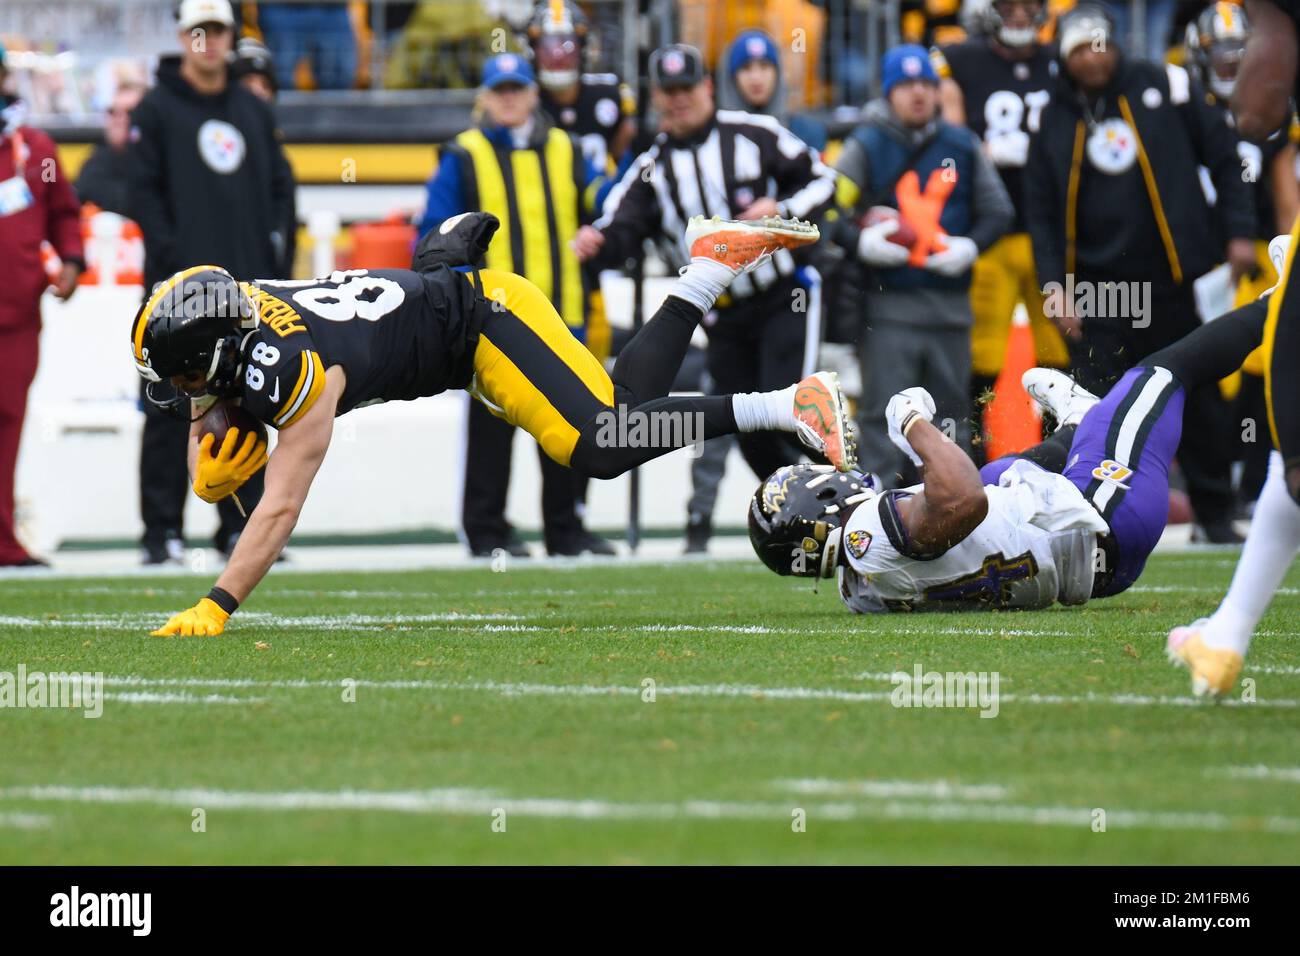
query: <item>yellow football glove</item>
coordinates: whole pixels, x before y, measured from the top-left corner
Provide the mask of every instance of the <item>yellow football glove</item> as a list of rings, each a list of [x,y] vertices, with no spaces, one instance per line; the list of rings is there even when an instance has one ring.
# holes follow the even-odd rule
[[[227,432],[219,452],[214,456],[211,451],[215,436],[210,433],[204,435],[199,444],[193,487],[196,494],[205,501],[214,503],[231,495],[266,463],[268,456],[266,443],[258,441],[256,435],[250,432],[240,447],[236,450],[240,432],[238,428],[231,427]]]
[[[167,623],[160,628],[151,632],[151,636],[167,637],[172,636],[213,636],[221,634],[230,615],[210,598],[204,597],[193,607],[171,617]]]

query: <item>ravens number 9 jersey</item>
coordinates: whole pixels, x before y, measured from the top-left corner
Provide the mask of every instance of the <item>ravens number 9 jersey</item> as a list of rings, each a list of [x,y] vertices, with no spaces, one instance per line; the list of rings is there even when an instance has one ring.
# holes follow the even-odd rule
[[[242,405],[261,421],[278,429],[290,426],[307,413],[324,389],[326,369],[340,365],[346,376],[346,387],[335,412],[338,416],[359,406],[392,400],[408,400],[463,386],[469,381],[472,351],[474,297],[466,277],[444,268],[423,274],[405,270],[340,270],[321,280],[257,280],[240,284],[254,305],[258,321],[243,343],[244,373]]]

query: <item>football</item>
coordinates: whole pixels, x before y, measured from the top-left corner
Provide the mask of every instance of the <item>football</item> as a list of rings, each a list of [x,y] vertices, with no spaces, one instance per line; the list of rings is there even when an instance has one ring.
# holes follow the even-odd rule
[[[917,234],[909,222],[895,208],[884,206],[874,206],[866,211],[861,220],[860,225],[864,228],[877,224],[887,219],[893,219],[899,222],[899,228],[887,237],[889,241],[910,249],[917,242]]]
[[[267,442],[267,432],[265,426],[250,413],[241,406],[228,401],[220,400],[213,404],[200,420],[200,442],[206,434],[213,434],[212,453],[216,454],[221,447],[230,428],[236,428],[239,432],[238,443],[241,447],[247,433],[251,431],[258,435],[260,441]]]

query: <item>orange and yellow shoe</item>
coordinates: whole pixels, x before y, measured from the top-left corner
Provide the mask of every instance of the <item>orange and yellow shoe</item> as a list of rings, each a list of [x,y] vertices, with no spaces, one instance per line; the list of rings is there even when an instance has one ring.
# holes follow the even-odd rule
[[[1230,692],[1236,684],[1244,663],[1242,655],[1230,649],[1212,648],[1205,644],[1201,631],[1209,619],[1200,619],[1189,626],[1175,628],[1169,633],[1167,641],[1167,655],[1170,661],[1186,668],[1191,672],[1193,693],[1198,696],[1209,696],[1217,698]]]
[[[730,221],[715,217],[694,216],[688,222],[685,239],[691,256],[708,258],[728,266],[738,273],[749,271],[759,266],[779,249],[792,249],[815,242],[821,237],[818,227],[813,223],[772,216],[750,221]]]
[[[814,373],[799,382],[795,392],[794,409],[798,436],[807,447],[824,456],[838,471],[847,472],[857,467],[856,439],[836,373],[822,371]]]

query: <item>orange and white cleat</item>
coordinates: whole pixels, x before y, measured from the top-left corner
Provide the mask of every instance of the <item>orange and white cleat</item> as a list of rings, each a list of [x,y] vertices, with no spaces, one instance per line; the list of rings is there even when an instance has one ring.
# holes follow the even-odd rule
[[[798,436],[807,447],[824,456],[838,471],[847,472],[857,467],[856,438],[836,373],[822,371],[814,373],[799,382],[795,392],[794,409]]]
[[[1244,663],[1242,655],[1233,650],[1213,648],[1206,645],[1202,636],[1202,631],[1209,619],[1200,619],[1188,626],[1174,628],[1168,635],[1166,652],[1170,661],[1191,671],[1193,693],[1197,696],[1220,697],[1230,692],[1236,684]]]
[[[728,266],[738,273],[746,272],[758,267],[779,249],[792,249],[815,242],[821,237],[818,227],[809,222],[772,216],[750,221],[734,221],[696,216],[688,222],[685,239],[691,256],[708,258]]]

